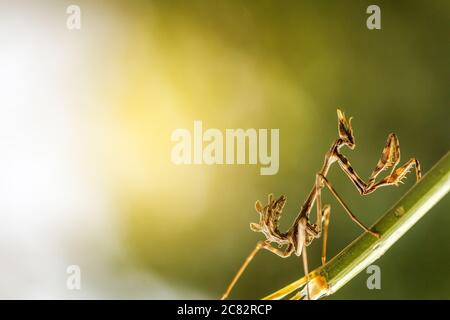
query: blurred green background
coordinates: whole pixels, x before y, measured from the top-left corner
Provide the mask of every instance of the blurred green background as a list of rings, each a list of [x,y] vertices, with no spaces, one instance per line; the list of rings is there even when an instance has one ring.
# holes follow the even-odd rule
[[[264,235],[250,231],[248,223],[259,221],[253,205],[257,199],[265,201],[269,193],[287,195],[287,203],[280,224],[284,232],[291,224],[313,184],[326,152],[337,136],[337,107],[353,118],[357,149],[343,151],[361,177],[366,180],[377,163],[389,132],[395,132],[400,139],[402,162],[416,156],[425,172],[450,149],[449,109],[450,1],[206,1],[79,1],[82,15],[82,30],[69,31],[66,27],[66,7],[74,1],[3,2],[0,22],[2,85],[1,129],[13,137],[5,147],[1,180],[19,181],[14,191],[5,183],[0,209],[5,214],[0,233],[0,253],[6,279],[0,278],[0,296],[38,297],[66,295],[76,297],[65,289],[65,266],[79,263],[83,273],[83,290],[79,297],[219,298],[248,253]],[[382,268],[381,290],[368,290],[364,271],[329,299],[450,299],[450,200],[445,197],[376,263]],[[204,129],[280,128],[280,167],[277,175],[260,176],[259,165],[174,165],[170,158],[172,132],[179,127],[193,130],[193,120],[202,120]],[[255,258],[230,298],[258,299],[304,275],[300,258],[282,259],[264,250]],[[409,189],[415,180],[411,172],[404,186],[384,188],[363,198],[336,165],[330,170],[329,179],[363,223],[372,224]],[[326,191],[323,201],[332,205],[328,258],[334,256],[362,232]],[[381,7],[381,30],[366,29],[367,9],[373,3]],[[320,265],[321,242],[317,241],[309,247],[310,270]],[[133,277],[134,273],[154,276],[163,286],[153,285],[152,278]],[[57,273],[63,278],[48,286]],[[29,214],[13,213],[16,206]],[[20,142],[27,144],[25,154],[21,152]]]

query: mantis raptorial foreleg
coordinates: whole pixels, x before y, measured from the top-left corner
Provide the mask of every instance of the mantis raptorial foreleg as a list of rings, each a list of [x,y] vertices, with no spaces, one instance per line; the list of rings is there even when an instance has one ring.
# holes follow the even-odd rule
[[[420,163],[417,159],[413,158],[397,169],[395,169],[400,160],[400,151],[398,139],[395,134],[390,134],[388,138],[387,144],[383,150],[381,157],[370,177],[367,184],[362,180],[355,171],[346,157],[340,153],[336,153],[336,158],[340,166],[357,188],[361,195],[366,195],[373,192],[380,187],[391,185],[398,185],[413,166],[415,166],[416,172],[416,180],[418,181],[421,177]],[[393,167],[391,173],[379,182],[375,183],[376,177],[383,171],[389,167]]]
[[[373,192],[373,191],[382,186],[395,185],[397,186],[399,183],[403,183],[402,180],[413,166],[415,167],[416,178],[417,182],[421,177],[421,173],[420,164],[417,159],[412,158],[402,166],[398,168],[394,171],[388,176],[383,179],[379,182],[375,184],[367,190],[367,193]]]
[[[392,172],[398,164],[400,160],[400,151],[399,142],[397,137],[394,133],[390,133],[388,137],[386,145],[383,150],[380,158],[378,162],[369,179],[367,184],[369,187],[375,184],[375,180],[379,174],[387,168],[392,167]]]

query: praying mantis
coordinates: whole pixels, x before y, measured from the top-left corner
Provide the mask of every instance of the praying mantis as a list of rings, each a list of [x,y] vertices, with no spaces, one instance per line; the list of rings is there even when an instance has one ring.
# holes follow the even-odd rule
[[[400,152],[399,141],[395,133],[389,134],[378,163],[372,172],[367,182],[363,181],[352,167],[348,159],[340,152],[343,147],[347,147],[352,151],[356,145],[352,125],[352,117],[347,121],[344,113],[339,108],[337,112],[338,120],[338,131],[339,137],[335,140],[326,154],[322,168],[317,172],[313,187],[290,228],[285,232],[281,232],[277,226],[287,199],[283,194],[276,200],[271,193],[268,197],[268,203],[264,206],[257,200],[254,207],[260,216],[259,223],[250,223],[250,230],[263,233],[266,239],[258,242],[253,250],[247,257],[220,299],[226,299],[249,264],[261,249],[265,249],[283,258],[289,257],[293,254],[302,258],[304,271],[306,278],[306,299],[310,299],[309,290],[307,247],[313,240],[321,237],[323,232],[322,254],[321,258],[323,266],[326,262],[327,244],[331,209],[330,205],[322,205],[322,189],[327,188],[353,221],[366,232],[379,239],[379,234],[365,226],[353,213],[326,177],[332,164],[337,163],[357,189],[361,196],[370,194],[381,187],[394,185],[398,186],[406,176],[409,171],[414,167],[417,181],[421,178],[420,162],[414,158],[409,159],[406,163],[397,168],[400,161]],[[310,216],[314,203],[316,207],[316,219],[313,224],[310,220]],[[389,174],[377,182],[377,178],[384,170],[392,168]],[[278,245],[275,248],[272,244]]]

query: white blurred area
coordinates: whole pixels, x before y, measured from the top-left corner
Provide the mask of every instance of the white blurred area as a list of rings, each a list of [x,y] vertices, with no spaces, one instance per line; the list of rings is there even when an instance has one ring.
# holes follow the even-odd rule
[[[85,4],[82,8],[82,31],[70,31],[66,29],[66,4],[62,2],[44,3],[18,1],[9,3],[0,2],[0,251],[0,298],[7,299],[88,298],[201,298],[203,294],[167,282],[130,264],[126,252],[122,247],[110,191],[97,162],[96,144],[103,128],[94,121],[108,109],[100,94],[105,81],[116,81],[110,68],[116,52],[105,50],[110,41],[118,42],[120,38],[120,19],[111,13],[91,7],[88,15]],[[70,265],[79,265],[81,269],[81,291],[71,291],[66,288],[66,268]],[[108,53],[110,56],[100,56],[97,52]]]

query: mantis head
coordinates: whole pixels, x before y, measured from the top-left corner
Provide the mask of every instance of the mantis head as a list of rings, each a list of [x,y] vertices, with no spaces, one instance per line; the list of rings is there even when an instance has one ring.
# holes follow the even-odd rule
[[[351,121],[352,121],[352,117],[351,116],[348,122],[347,120],[344,113],[339,109],[337,109],[338,121],[338,127],[339,137],[347,147],[348,146],[352,151],[355,147],[355,142]]]

